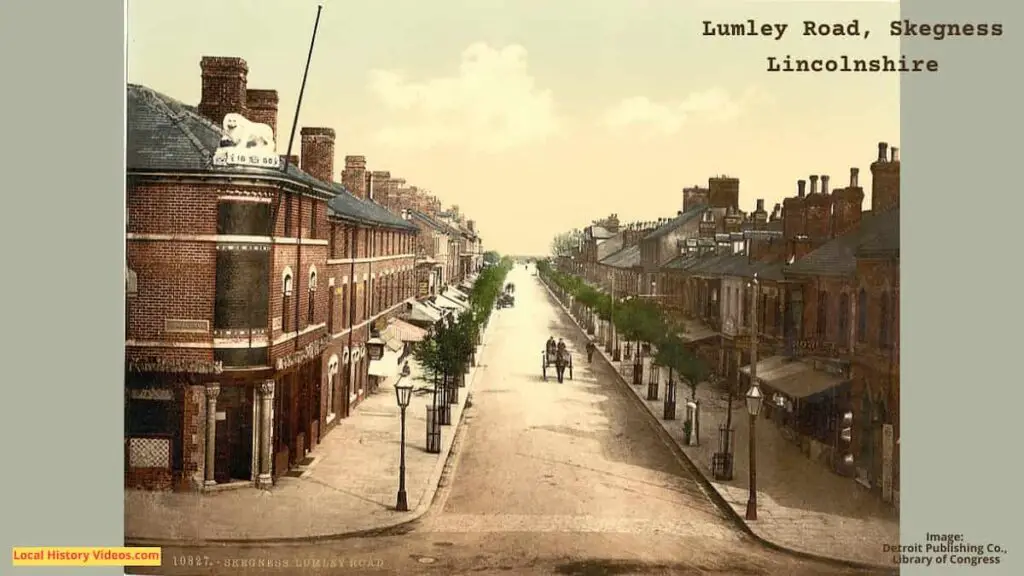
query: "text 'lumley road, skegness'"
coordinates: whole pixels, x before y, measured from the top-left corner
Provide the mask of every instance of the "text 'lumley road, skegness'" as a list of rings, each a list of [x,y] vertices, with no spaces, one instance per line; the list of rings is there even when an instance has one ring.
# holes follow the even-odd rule
[[[965,24],[961,25],[923,24],[904,19],[890,22],[888,27],[889,35],[893,37],[930,37],[937,40],[942,40],[948,35],[981,37],[1002,35],[1003,29],[1002,24]],[[704,36],[717,36],[734,37],[738,36],[757,37],[768,37],[774,40],[781,40],[791,25],[779,22],[769,23],[760,23],[752,19],[741,22],[718,23],[706,20],[702,22]],[[870,35],[870,30],[861,28],[860,20],[855,19],[848,22],[823,22],[804,20],[799,26],[803,36],[812,37],[861,37],[867,39]]]

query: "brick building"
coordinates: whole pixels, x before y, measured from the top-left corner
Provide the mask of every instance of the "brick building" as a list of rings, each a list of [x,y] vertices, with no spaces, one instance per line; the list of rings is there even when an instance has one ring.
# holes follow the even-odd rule
[[[125,436],[126,486],[191,489],[227,484],[268,485],[302,460],[328,430],[344,417],[368,390],[365,347],[371,328],[413,296],[413,244],[416,228],[366,198],[361,188],[347,189],[333,180],[334,132],[328,128],[303,128],[299,168],[294,157],[266,167],[215,162],[221,143],[230,135],[221,125],[226,114],[237,114],[277,130],[276,92],[247,88],[248,65],[240,58],[202,58],[202,101],[193,107],[142,86],[128,85],[125,385]]]
[[[597,245],[616,249],[598,262],[629,279],[618,291],[641,293],[656,273],[656,300],[684,327],[682,338],[713,366],[725,382],[741,390],[749,385],[752,320],[756,310],[758,333],[758,379],[767,394],[764,415],[792,433],[791,437],[810,458],[820,459],[898,504],[899,420],[899,208],[900,165],[898,151],[881,142],[876,161],[871,164],[872,198],[870,210],[864,210],[858,168],[851,168],[849,185],[831,191],[829,175],[813,175],[797,182],[797,192],[768,214],[761,199],[750,216],[738,211],[738,179],[722,177],[710,179],[708,188],[685,188],[682,213],[658,226],[626,226],[627,232]],[[607,288],[600,269],[590,281]]]

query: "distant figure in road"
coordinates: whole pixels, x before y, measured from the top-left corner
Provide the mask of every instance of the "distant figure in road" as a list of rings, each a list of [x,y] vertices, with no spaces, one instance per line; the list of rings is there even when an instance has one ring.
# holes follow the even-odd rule
[[[592,362],[593,356],[596,350],[596,344],[592,341],[588,341],[586,349],[587,353],[588,363]]]
[[[566,346],[563,340],[561,338],[558,340],[557,347],[557,351],[560,355],[566,351]]]
[[[552,335],[546,343],[546,350],[549,355],[554,355],[557,349],[555,340]]]

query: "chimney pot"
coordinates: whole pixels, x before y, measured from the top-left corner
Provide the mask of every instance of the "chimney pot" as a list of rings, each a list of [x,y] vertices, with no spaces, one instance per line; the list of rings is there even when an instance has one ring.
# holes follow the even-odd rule
[[[884,142],[880,142],[878,145],[878,162],[885,162],[887,157],[888,144]]]
[[[801,179],[802,180],[798,180],[798,198],[804,198],[805,196],[806,185],[806,181]]]
[[[891,156],[890,161],[893,162],[899,162],[899,149],[896,147],[892,147],[891,150]]]
[[[856,167],[851,167],[850,172],[850,187],[858,187],[858,183],[859,169]]]
[[[764,211],[764,199],[757,199],[756,204],[757,208],[755,209],[759,212]]]
[[[829,183],[830,175],[820,175],[821,183],[821,193],[827,195],[829,192]]]
[[[809,178],[810,183],[810,187],[809,194],[812,195],[817,193],[818,175],[810,175]]]

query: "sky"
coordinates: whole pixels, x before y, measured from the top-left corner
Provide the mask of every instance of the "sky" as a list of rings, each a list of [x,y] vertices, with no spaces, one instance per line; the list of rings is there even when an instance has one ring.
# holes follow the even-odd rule
[[[899,40],[888,36],[888,22],[899,18],[899,3],[874,1],[600,0],[380,0],[369,2],[324,1],[298,125],[333,127],[337,132],[335,169],[340,172],[346,155],[366,155],[369,170],[386,170],[431,193],[476,221],[486,248],[508,254],[547,254],[553,235],[616,212],[622,222],[674,216],[681,207],[683,189],[722,174],[740,178],[740,208],[749,212],[761,197],[769,208],[795,193],[796,181],[812,174],[830,175],[833,189],[847,184],[850,167],[859,166],[870,205],[870,165],[881,141],[899,147],[899,74],[767,73],[766,56],[808,58],[899,56]],[[276,89],[280,96],[278,132],[290,133],[318,3],[310,0],[128,0],[128,82],[147,86],[189,104],[199,103],[201,56],[238,56],[248,61],[248,88]],[[751,19],[760,24],[789,23],[784,37],[703,37],[703,21],[741,23]],[[847,23],[856,18],[869,37],[802,37],[804,20]],[[288,149],[286,136],[276,143],[281,154]]]

